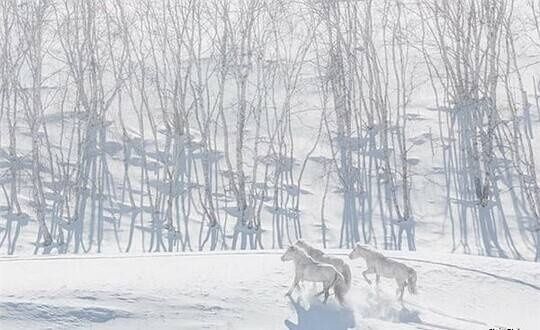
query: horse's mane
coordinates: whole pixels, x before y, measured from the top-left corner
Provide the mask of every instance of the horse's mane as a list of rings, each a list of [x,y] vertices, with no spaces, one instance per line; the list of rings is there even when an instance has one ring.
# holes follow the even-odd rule
[[[324,256],[324,253],[318,249],[312,246],[308,243],[303,240],[298,240],[296,244],[297,245],[301,246],[310,257],[314,254],[315,254],[319,257]]]
[[[373,250],[369,248],[365,247],[361,245],[357,245],[357,247],[361,249],[363,251],[367,252],[367,253],[382,259],[386,259],[386,256],[385,256],[381,253]]]
[[[309,255],[308,253],[301,249],[297,247],[294,247],[294,251],[298,254],[301,255],[302,259],[304,259],[311,263],[316,264],[320,263],[318,262]]]

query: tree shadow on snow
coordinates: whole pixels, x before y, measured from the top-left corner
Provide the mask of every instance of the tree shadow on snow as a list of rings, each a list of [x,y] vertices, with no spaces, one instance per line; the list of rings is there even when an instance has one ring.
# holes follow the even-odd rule
[[[300,298],[296,301],[289,297],[290,300],[296,312],[298,319],[297,325],[288,319],[284,321],[284,322],[288,330],[325,330],[329,329],[342,330],[350,329],[355,327],[355,323],[354,314],[352,310],[332,303],[324,304],[319,300],[313,297],[309,302],[309,307],[304,307],[300,302]]]

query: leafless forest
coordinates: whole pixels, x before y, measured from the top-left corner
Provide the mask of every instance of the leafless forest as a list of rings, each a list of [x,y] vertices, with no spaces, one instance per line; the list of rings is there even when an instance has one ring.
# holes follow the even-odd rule
[[[406,1],[171,0],[0,0],[0,254],[34,253],[147,252],[282,248],[307,234],[327,248],[350,247],[358,241],[387,249],[421,249],[423,240],[436,239],[433,235],[422,238],[420,223],[444,224],[447,251],[540,261],[540,190],[538,177],[540,110],[540,1],[472,0],[455,1],[425,0]],[[438,219],[418,219],[417,212],[428,207],[440,210]],[[437,186],[440,195],[434,205],[426,203],[432,196],[423,186]]]

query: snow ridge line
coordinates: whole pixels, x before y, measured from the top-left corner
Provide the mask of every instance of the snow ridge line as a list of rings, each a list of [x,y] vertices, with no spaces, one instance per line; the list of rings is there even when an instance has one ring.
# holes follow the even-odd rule
[[[431,264],[436,265],[444,266],[461,270],[473,272],[492,277],[499,280],[507,281],[527,286],[533,289],[540,291],[540,286],[518,279],[513,278],[499,275],[484,271],[472,268],[466,267],[440,262],[431,261],[411,258],[397,257],[389,257],[392,259],[411,261]]]
[[[45,260],[62,260],[95,259],[127,259],[165,257],[181,257],[204,256],[211,256],[224,255],[228,256],[241,255],[275,255],[282,254],[284,250],[243,250],[241,251],[211,251],[170,253],[166,252],[151,252],[144,254],[112,254],[108,255],[104,254],[100,255],[94,254],[91,255],[87,254],[80,254],[76,255],[72,254],[60,255],[55,255],[27,256],[29,257],[21,256],[8,256],[0,257],[0,262],[34,261]],[[345,253],[338,253],[341,255],[345,255]]]

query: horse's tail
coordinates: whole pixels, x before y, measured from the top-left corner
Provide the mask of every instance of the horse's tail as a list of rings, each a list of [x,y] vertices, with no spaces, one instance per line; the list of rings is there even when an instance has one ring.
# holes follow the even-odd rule
[[[338,280],[334,287],[334,290],[335,296],[339,303],[343,306],[346,304],[345,295],[347,293],[348,289],[347,285],[344,280],[339,279],[341,280]]]
[[[348,292],[350,290],[351,286],[351,281],[352,277],[351,270],[350,266],[348,264],[344,263],[342,275],[344,279],[345,287],[346,291],[344,292]]]
[[[339,303],[343,306],[346,304],[345,297],[346,292],[347,293],[348,289],[346,281],[344,276],[338,271],[336,271],[335,277],[333,283],[333,285],[335,296]]]
[[[410,294],[417,294],[417,286],[416,288],[417,275],[415,270],[411,268],[409,271],[409,276],[407,280],[407,284],[408,290]]]

